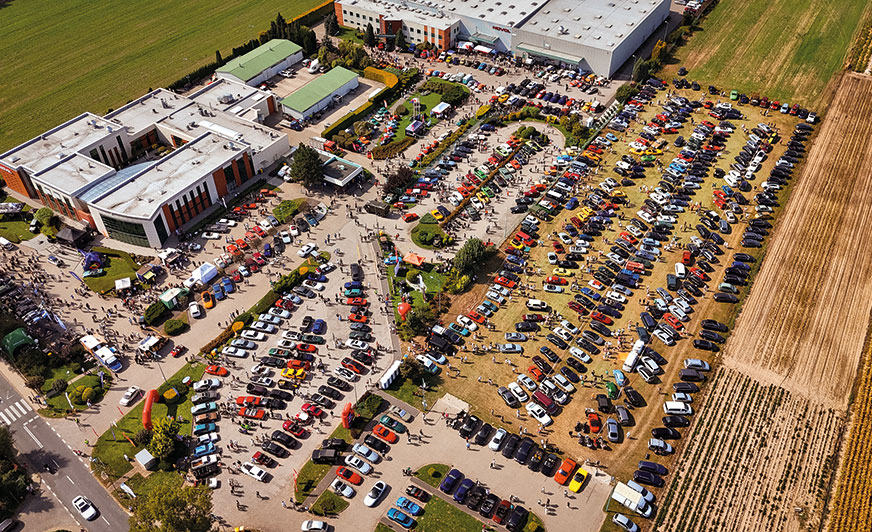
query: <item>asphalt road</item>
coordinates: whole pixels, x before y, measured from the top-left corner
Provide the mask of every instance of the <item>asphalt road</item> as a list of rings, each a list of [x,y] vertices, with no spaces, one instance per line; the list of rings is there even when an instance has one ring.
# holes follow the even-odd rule
[[[33,409],[29,401],[18,394],[6,379],[0,376],[0,423],[6,424],[13,432],[16,447],[31,470],[40,474],[42,478],[41,489],[49,491],[54,497],[48,499],[61,504],[80,525],[90,532],[105,532],[128,530],[128,516],[118,505],[97,479],[93,477],[86,462],[87,457],[81,458],[75,455],[72,450]],[[71,500],[80,494],[91,500],[100,512],[97,518],[89,522],[85,521],[72,505]],[[49,464],[53,472],[49,473],[44,470],[44,464]]]

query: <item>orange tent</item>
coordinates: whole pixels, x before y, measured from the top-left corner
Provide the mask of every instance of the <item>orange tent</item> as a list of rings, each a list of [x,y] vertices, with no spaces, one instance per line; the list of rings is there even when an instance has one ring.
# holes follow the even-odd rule
[[[417,267],[419,267],[425,262],[425,258],[412,252],[411,252],[404,256],[403,261],[407,263],[411,264]]]

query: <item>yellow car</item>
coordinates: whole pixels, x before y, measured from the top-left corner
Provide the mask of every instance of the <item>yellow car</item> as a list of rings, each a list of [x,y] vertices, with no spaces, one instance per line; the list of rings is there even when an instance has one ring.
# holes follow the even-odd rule
[[[575,156],[579,153],[578,152],[577,146],[573,146],[566,149],[566,154],[570,156]]]
[[[481,201],[485,203],[489,203],[490,202],[490,198],[483,192],[478,192],[476,195]]]
[[[588,472],[582,468],[580,466],[573,476],[568,488],[570,490],[577,493],[583,488],[584,483],[588,476]]]
[[[498,101],[502,103],[508,100],[509,96],[510,96],[509,93],[505,93],[501,95],[500,95],[498,99]]]
[[[514,248],[519,250],[523,250],[525,246],[523,243],[515,240],[510,241],[510,245]]]
[[[645,154],[645,150],[641,150],[636,148],[631,148],[628,152],[634,155],[643,155]]]
[[[282,370],[281,375],[284,378],[290,378],[294,379],[303,380],[306,378],[306,370],[302,368],[286,368]]]
[[[572,273],[568,270],[564,268],[558,267],[553,269],[553,275],[567,277],[572,276]]]
[[[615,191],[610,195],[614,198],[624,198],[626,197],[626,193],[622,191],[618,190],[619,191]]]
[[[297,368],[299,369],[296,369],[293,377],[298,380],[305,380],[307,375],[306,370],[302,368]]]
[[[295,373],[297,369],[291,368],[286,368],[281,371],[281,377],[284,378],[294,378]]]
[[[593,152],[589,151],[586,151],[582,154],[586,157],[598,163],[601,159],[601,157],[597,154]]]
[[[430,211],[430,213],[434,218],[438,220],[442,220],[444,217],[441,212],[440,213],[438,209],[433,209],[435,210]]]
[[[645,150],[645,155],[651,155],[653,156],[662,155],[662,150],[654,148],[647,148],[649,149]]]

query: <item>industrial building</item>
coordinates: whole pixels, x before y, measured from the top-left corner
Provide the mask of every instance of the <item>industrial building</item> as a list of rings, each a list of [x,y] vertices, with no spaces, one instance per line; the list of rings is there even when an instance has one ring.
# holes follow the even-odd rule
[[[479,53],[512,52],[518,57],[592,71],[602,76],[611,76],[642,44],[650,35],[659,29],[669,14],[670,0],[425,0],[338,0],[334,3],[337,19],[341,25],[363,30],[371,23],[380,36],[394,35],[402,30],[409,44],[428,42],[444,51],[459,46]]]
[[[290,41],[282,39],[273,39],[253,50],[228,62],[216,70],[216,77],[246,84],[252,86],[256,86],[273,77],[283,70],[301,61],[303,57],[302,47]]]
[[[84,113],[9,151],[0,155],[0,174],[10,188],[20,194],[39,199],[43,204],[70,218],[79,220],[109,237],[140,246],[161,247],[170,235],[183,231],[198,221],[210,208],[243,184],[290,152],[287,136],[258,122],[279,108],[273,94],[224,78],[187,97],[162,89],[155,90],[102,117],[89,113]]]
[[[308,82],[281,101],[284,113],[296,119],[307,119],[313,115],[327,108],[347,94],[357,88],[359,84],[357,73],[341,67],[334,67],[326,73]]]
[[[599,75],[611,77],[656,30],[666,31],[663,25],[669,14],[670,1],[666,0],[550,0],[541,10],[514,31],[513,49],[517,55],[545,62],[550,62],[591,71]]]

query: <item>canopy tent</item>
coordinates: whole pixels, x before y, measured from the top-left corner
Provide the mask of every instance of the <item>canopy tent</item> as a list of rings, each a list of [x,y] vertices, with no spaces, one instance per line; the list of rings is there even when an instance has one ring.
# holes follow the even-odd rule
[[[204,284],[208,283],[218,275],[218,269],[212,264],[208,262],[204,263],[192,272],[191,277]]]
[[[159,259],[154,259],[153,261],[145,264],[136,272],[137,279],[141,281],[150,282],[163,272],[163,268],[159,263]]]
[[[172,288],[167,290],[159,296],[159,300],[169,309],[172,309],[176,307],[181,299],[188,295],[189,291],[185,288],[180,288]]]
[[[405,131],[408,136],[418,136],[422,134],[425,128],[425,124],[419,120],[415,120],[407,126]]]
[[[431,110],[431,114],[440,118],[449,111],[451,110],[451,105],[445,102],[441,102],[435,106]]]
[[[158,464],[157,460],[147,449],[143,449],[134,455],[136,460],[144,469],[149,470],[154,469]]]
[[[479,53],[485,54],[489,54],[494,51],[493,50],[492,48],[482,45],[476,45],[474,48],[475,51]]]
[[[403,259],[404,262],[411,264],[417,267],[419,267],[425,262],[425,258],[412,252],[410,252],[404,256]]]
[[[64,226],[56,235],[56,239],[63,244],[78,248],[84,247],[89,240],[89,236],[87,232],[83,231],[68,226]]]
[[[10,355],[14,355],[19,348],[28,345],[36,345],[35,340],[28,335],[24,328],[19,328],[12,331],[5,336],[2,341],[2,348]]]
[[[472,49],[473,49],[474,45],[472,43],[463,41],[465,42],[461,42],[457,43],[457,49],[462,50],[468,51]]]
[[[119,291],[131,288],[132,284],[130,277],[126,277],[115,280],[115,289]]]

